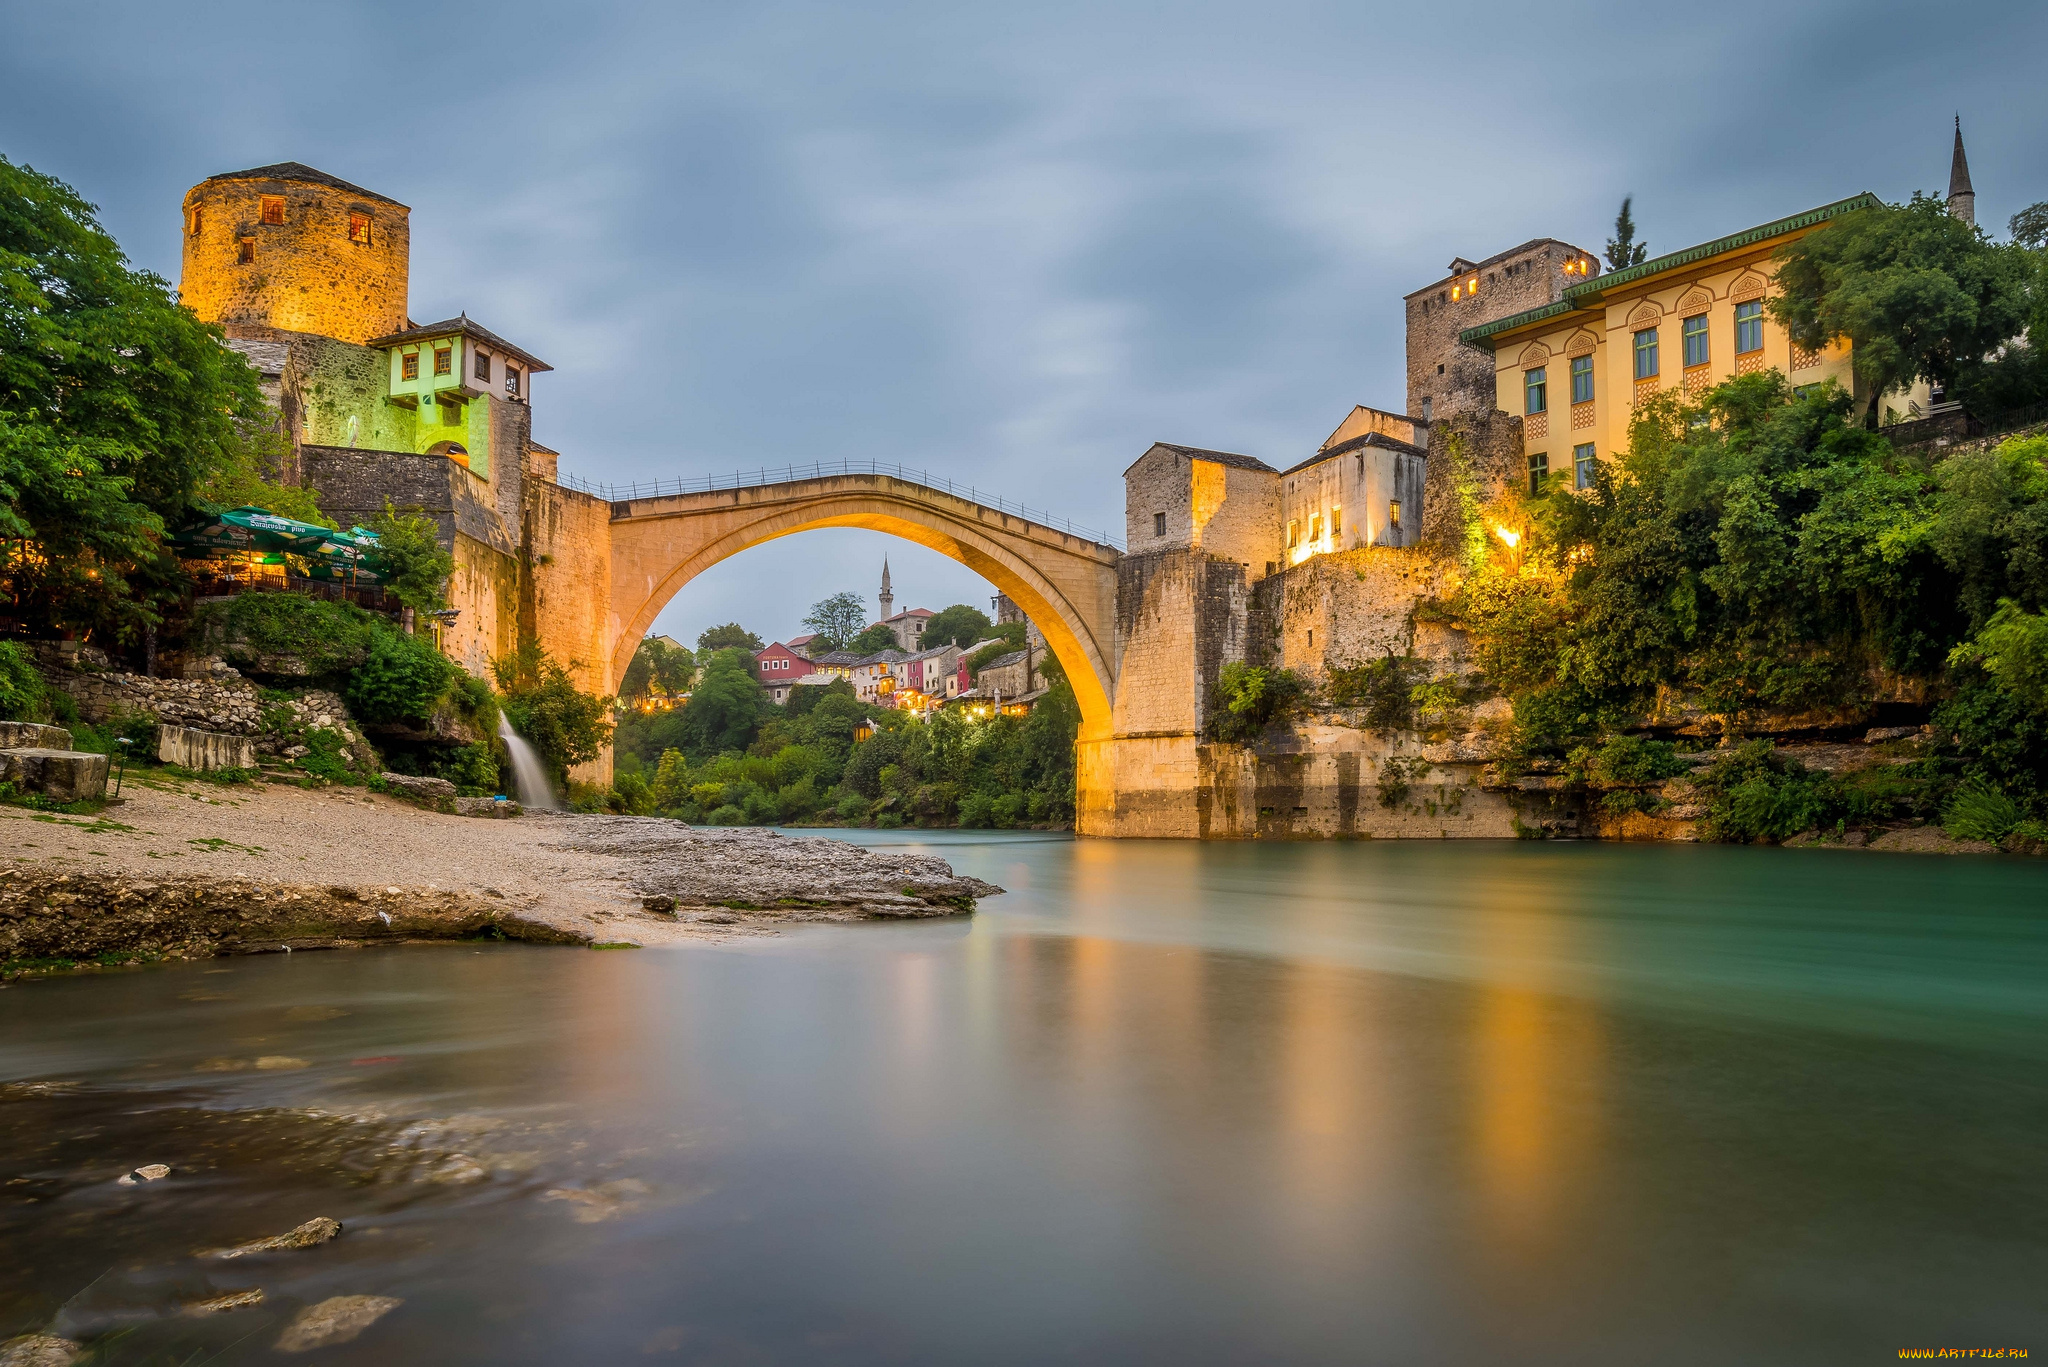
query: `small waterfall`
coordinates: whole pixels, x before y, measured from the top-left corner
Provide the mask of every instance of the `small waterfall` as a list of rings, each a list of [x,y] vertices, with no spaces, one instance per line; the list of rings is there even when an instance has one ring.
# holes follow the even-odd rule
[[[559,810],[542,761],[533,747],[517,734],[506,717],[501,712],[499,732],[511,758],[516,794],[522,805],[532,810]]]

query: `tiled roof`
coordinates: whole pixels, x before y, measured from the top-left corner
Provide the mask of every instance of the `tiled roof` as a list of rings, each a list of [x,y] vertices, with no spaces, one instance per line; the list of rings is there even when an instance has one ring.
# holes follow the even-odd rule
[[[367,346],[386,347],[457,334],[466,335],[494,349],[511,354],[521,360],[531,371],[550,371],[552,367],[464,316],[424,326],[414,326],[400,332],[369,340]]]
[[[1452,269],[1443,277],[1415,291],[1403,296],[1404,300],[1439,289],[1461,276],[1485,269],[1548,244],[1560,246],[1575,254],[1597,261],[1593,253],[1555,238],[1540,238],[1531,240],[1513,248],[1496,254],[1476,263],[1466,262],[1462,257],[1453,263],[1454,267],[1462,263],[1462,269]]]
[[[1191,459],[1204,460],[1250,470],[1278,473],[1272,467],[1257,458],[1245,455],[1159,442],[1153,447],[1168,449]]]
[[[232,180],[290,180],[324,185],[401,208],[410,208],[389,197],[367,189],[298,162],[283,162],[235,172],[222,173],[207,177],[204,183]]]
[[[1426,448],[1394,439],[1379,433],[1367,433],[1316,453],[1282,472],[1283,477],[1332,458],[1368,447],[1377,447],[1427,457]]]

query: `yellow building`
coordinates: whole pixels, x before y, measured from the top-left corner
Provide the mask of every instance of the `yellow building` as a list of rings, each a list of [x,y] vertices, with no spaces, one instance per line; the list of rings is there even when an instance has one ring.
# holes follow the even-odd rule
[[[1863,194],[1568,286],[1558,301],[1462,331],[1461,341],[1494,352],[1497,406],[1523,419],[1523,440],[1532,491],[1545,475],[1566,476],[1580,489],[1589,486],[1597,464],[1625,450],[1632,409],[1646,397],[1676,390],[1694,396],[1735,376],[1776,368],[1797,388],[1832,380],[1853,392],[1849,343],[1841,339],[1816,354],[1796,347],[1763,307],[1777,266],[1772,256],[1779,248],[1849,212],[1878,204],[1874,196]],[[1928,401],[1925,394],[1901,396],[1900,413],[1917,417]]]

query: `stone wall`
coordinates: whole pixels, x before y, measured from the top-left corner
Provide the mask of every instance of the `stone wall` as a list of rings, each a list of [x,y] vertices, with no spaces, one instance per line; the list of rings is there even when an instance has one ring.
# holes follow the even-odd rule
[[[1447,277],[1406,296],[1407,413],[1436,420],[1461,414],[1491,412],[1495,406],[1495,369],[1493,354],[1459,342],[1461,331],[1557,301],[1566,287],[1599,272],[1598,257],[1554,239],[1539,239],[1481,261],[1472,268]],[[1567,263],[1587,262],[1587,274],[1566,274]],[[1467,284],[1475,275],[1479,283],[1475,294]]]
[[[1248,635],[1256,644],[1255,661],[1294,670],[1321,687],[1331,667],[1351,667],[1386,657],[1413,654],[1430,661],[1436,673],[1463,671],[1468,650],[1462,632],[1413,619],[1413,608],[1420,599],[1441,597],[1454,590],[1455,571],[1440,558],[1408,549],[1372,548],[1316,556],[1260,583],[1253,589]]]
[[[547,481],[527,481],[519,609],[519,634],[532,637],[568,670],[579,688],[600,695],[612,695],[617,682],[611,678],[611,640],[620,625],[611,618],[612,505],[604,500]],[[610,748],[597,760],[573,769],[570,776],[578,781],[609,784],[612,775]]]
[[[1432,426],[1424,489],[1422,547],[1455,558],[1462,557],[1466,531],[1461,483],[1468,485],[1474,508],[1482,508],[1502,497],[1528,488],[1522,418],[1495,409],[1461,414]]]

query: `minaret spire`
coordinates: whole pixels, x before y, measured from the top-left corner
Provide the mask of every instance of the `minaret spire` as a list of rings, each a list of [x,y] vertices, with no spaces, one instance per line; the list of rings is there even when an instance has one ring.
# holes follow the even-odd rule
[[[885,556],[878,599],[880,610],[880,621],[887,621],[892,615],[893,599],[888,562]]]
[[[1974,192],[1970,178],[1958,114],[1956,118],[1951,173],[1948,192],[1948,208],[1951,216],[1974,226]]]

